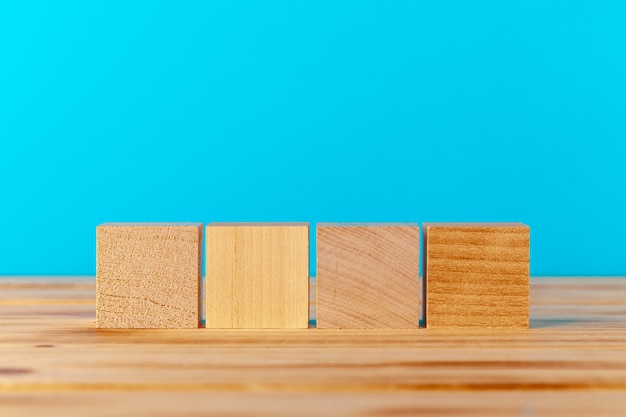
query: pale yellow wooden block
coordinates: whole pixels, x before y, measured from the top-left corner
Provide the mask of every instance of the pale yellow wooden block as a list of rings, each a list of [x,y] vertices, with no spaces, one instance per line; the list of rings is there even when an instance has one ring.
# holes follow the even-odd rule
[[[96,264],[96,328],[198,328],[200,319],[201,250],[203,223],[106,223],[96,228],[97,259]]]
[[[307,328],[309,319],[309,225],[305,223],[210,223],[206,229],[206,328]]]
[[[424,321],[427,327],[527,328],[529,324],[529,273],[530,227],[520,223],[424,223],[422,227],[424,244],[423,269],[424,281],[423,288],[425,307]]]
[[[319,223],[317,227],[317,300],[316,307],[318,328],[379,328],[400,329],[417,328],[419,324],[420,305],[419,298],[419,228],[416,224],[406,223],[369,223],[345,224]]]

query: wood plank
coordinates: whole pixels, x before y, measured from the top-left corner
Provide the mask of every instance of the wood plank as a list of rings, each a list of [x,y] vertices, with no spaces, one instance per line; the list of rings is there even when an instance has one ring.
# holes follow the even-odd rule
[[[94,281],[57,280],[59,290],[49,289],[58,300],[79,300],[65,305],[51,302],[40,295],[43,283],[24,278],[0,279],[0,292],[14,303],[0,305],[0,409],[3,415],[66,415],[69,408],[78,414],[103,415],[171,414],[184,415],[214,414],[233,415],[410,415],[422,413],[430,415],[530,415],[624,415],[626,411],[626,278],[600,279],[531,279],[531,319],[530,329],[420,329],[398,330],[314,329],[265,330],[133,329],[95,329],[95,304],[82,304],[86,293],[94,291]],[[38,300],[41,304],[20,304],[20,300]]]
[[[354,393],[339,392],[335,393],[284,393],[250,392],[243,395],[238,392],[125,392],[120,391],[100,392],[40,392],[0,393],[0,403],[7,416],[39,417],[43,414],[52,417],[66,417],[69,409],[75,415],[87,415],[97,417],[155,415],[197,416],[202,415],[246,417],[339,416],[345,417],[360,416],[384,417],[389,416],[503,416],[519,417],[606,416],[619,417],[624,415],[624,393],[620,391],[586,391],[582,390],[564,391],[513,391],[487,391],[483,392],[427,391],[421,393],[384,391],[380,392]]]
[[[419,227],[415,224],[376,224],[360,223],[352,224],[318,223],[316,228],[317,238],[317,328],[418,328],[420,311],[419,292]]]

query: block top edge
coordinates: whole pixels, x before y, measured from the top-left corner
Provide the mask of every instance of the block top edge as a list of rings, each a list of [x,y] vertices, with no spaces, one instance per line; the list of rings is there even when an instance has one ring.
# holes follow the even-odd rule
[[[182,227],[197,227],[205,225],[201,222],[105,222],[97,226],[100,227]]]
[[[419,224],[416,222],[319,222],[316,227],[386,227],[419,227]]]
[[[308,227],[310,224],[307,222],[212,222],[207,225],[207,227],[238,227],[242,226],[259,227],[279,227],[283,226],[288,227]]]
[[[434,227],[455,228],[490,227],[518,227],[529,228],[529,226],[523,223],[519,222],[424,222],[422,224],[422,228]]]

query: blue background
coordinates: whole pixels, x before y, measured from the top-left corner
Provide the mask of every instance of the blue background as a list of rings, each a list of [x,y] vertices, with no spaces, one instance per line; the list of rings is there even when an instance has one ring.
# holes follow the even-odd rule
[[[41,2],[2,2],[0,13],[0,274],[95,274],[95,225],[107,221],[522,221],[532,226],[531,273],[535,275],[626,275],[626,1],[422,2],[418,1],[214,2],[195,1]]]

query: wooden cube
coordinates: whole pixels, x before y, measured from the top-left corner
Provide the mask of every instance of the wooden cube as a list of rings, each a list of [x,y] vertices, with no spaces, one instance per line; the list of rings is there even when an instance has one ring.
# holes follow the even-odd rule
[[[96,328],[198,328],[200,319],[200,294],[202,239],[203,223],[106,223],[96,228],[97,259],[96,264]]]
[[[318,328],[351,328],[355,329],[382,328],[398,329],[419,327],[420,304],[419,299],[419,227],[415,224],[322,224],[317,224],[317,300],[316,307]]]
[[[424,254],[423,259],[424,290],[423,299],[425,303],[424,322],[429,327],[527,328],[529,324],[529,272],[530,228],[522,223],[423,223]]]
[[[307,328],[309,319],[309,225],[305,223],[210,223],[206,229],[206,328]]]

